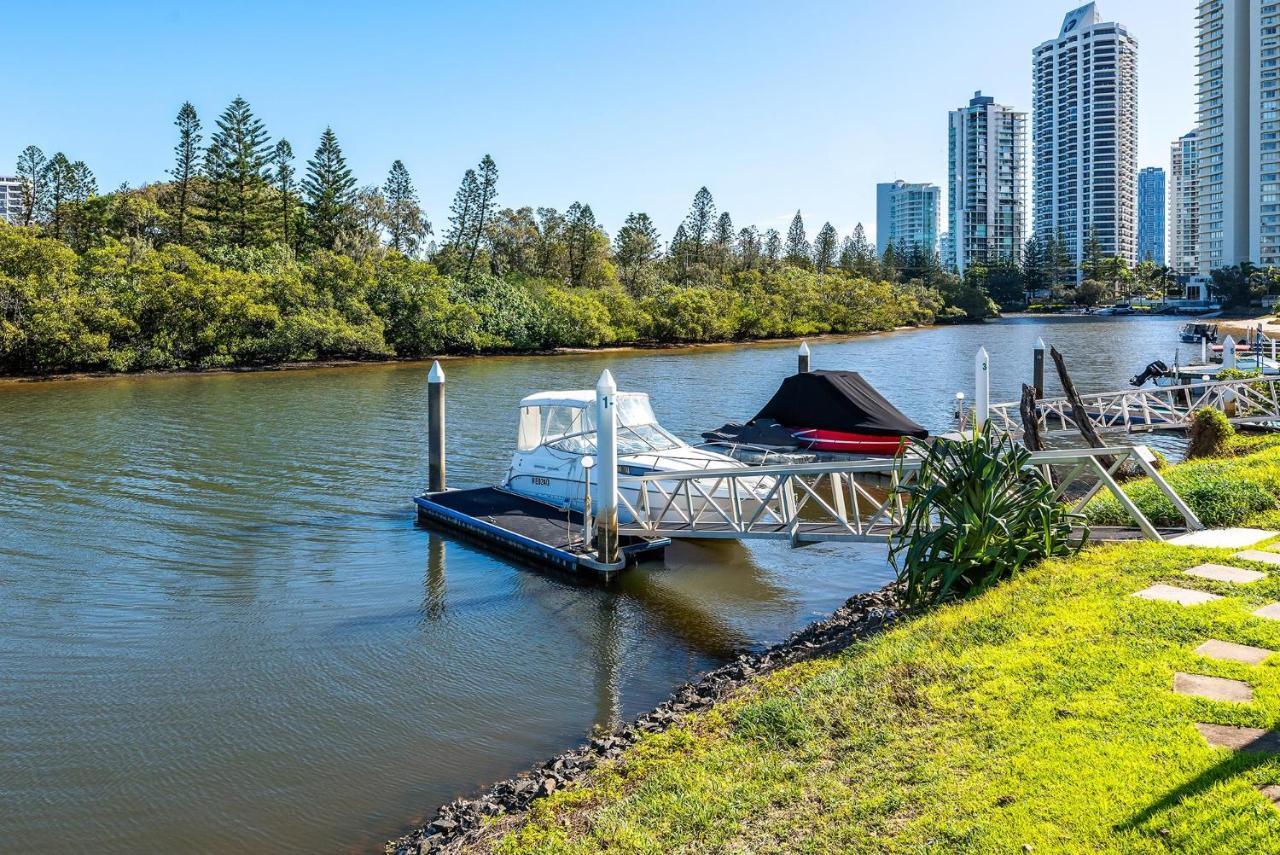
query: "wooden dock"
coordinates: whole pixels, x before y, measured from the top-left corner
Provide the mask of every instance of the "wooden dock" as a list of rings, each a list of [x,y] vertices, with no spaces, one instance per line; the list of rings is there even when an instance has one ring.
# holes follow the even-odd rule
[[[587,548],[582,539],[583,518],[581,513],[564,511],[519,495],[493,487],[428,493],[414,498],[419,518],[459,532],[490,549],[569,572],[585,572],[606,577],[625,567],[643,560],[661,561],[670,540],[665,537],[623,537],[620,544],[621,560],[615,565],[603,565],[596,558],[595,552]]]

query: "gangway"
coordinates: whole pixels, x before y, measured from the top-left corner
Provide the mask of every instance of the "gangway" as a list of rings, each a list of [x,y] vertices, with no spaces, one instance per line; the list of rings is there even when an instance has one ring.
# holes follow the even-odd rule
[[[1280,376],[1266,376],[1243,379],[1204,382],[1148,389],[1135,389],[1080,395],[1086,415],[1093,427],[1100,432],[1137,432],[1187,429],[1195,411],[1204,408],[1219,409],[1233,424],[1263,424],[1280,421]],[[1078,433],[1079,428],[1070,400],[1064,397],[1037,401],[1037,410],[1042,436]],[[1019,402],[991,404],[989,414],[993,427],[1011,434],[1020,434],[1023,429]]]
[[[905,489],[919,480],[925,460],[908,456],[894,459],[667,472],[619,477],[619,499],[623,520],[618,531],[625,536],[691,539],[783,540],[798,545],[820,542],[884,542],[892,540],[905,522]],[[1048,450],[1030,455],[1027,465],[1045,472],[1056,466],[1055,498],[1068,503],[1077,514],[1105,490],[1115,497],[1144,538],[1160,541],[1168,534],[1157,529],[1118,485],[1115,475],[1127,461],[1152,480],[1182,516],[1186,527],[1176,533],[1204,529],[1195,514],[1160,475],[1153,464],[1155,457],[1146,446]]]

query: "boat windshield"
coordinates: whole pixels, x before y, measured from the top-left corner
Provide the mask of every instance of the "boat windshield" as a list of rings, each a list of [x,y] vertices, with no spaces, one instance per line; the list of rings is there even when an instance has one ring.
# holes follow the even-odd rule
[[[557,404],[522,408],[517,446],[520,451],[530,451],[541,445],[576,454],[594,453],[596,449],[595,406]],[[683,447],[684,443],[669,433],[658,424],[646,394],[622,393],[617,397],[618,453],[623,455],[665,451]]]

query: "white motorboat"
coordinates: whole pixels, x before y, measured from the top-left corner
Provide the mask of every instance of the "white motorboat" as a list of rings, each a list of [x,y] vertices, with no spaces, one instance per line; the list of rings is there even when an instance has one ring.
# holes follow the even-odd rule
[[[537,393],[521,400],[516,450],[502,488],[560,508],[583,512],[588,478],[589,459],[596,455],[596,393],[591,390]],[[616,398],[618,470],[621,476],[700,470],[747,469],[746,465],[723,454],[690,446],[659,425],[646,393],[618,393]],[[621,480],[619,486],[620,503],[619,518],[623,523],[634,521],[626,505],[639,509],[640,489]],[[766,476],[739,481],[739,499],[744,491],[764,499],[774,480]],[[684,499],[679,510],[672,510],[668,516],[683,517],[690,512],[715,515],[701,495],[691,508]],[[673,484],[659,481],[648,497],[651,511],[666,503],[660,491],[671,491]],[[728,501],[729,491],[723,486],[713,492],[706,484],[708,498]],[[591,483],[592,506],[599,507],[596,483]]]

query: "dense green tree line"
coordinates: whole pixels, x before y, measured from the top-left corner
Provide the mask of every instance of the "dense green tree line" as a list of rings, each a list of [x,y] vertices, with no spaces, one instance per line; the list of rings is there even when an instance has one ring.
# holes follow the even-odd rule
[[[395,160],[382,186],[359,186],[332,129],[325,129],[305,167],[295,165],[291,143],[272,138],[245,100],[237,97],[207,130],[189,102],[177,114],[173,165],[166,181],[101,194],[86,164],[28,146],[17,161],[23,195],[17,225],[0,225],[0,370],[11,372],[201,368],[334,358],[375,358],[654,342],[699,342],[878,330],[944,320],[984,318],[995,310],[984,289],[945,273],[931,253],[879,259],[860,226],[844,240],[826,223],[811,245],[798,211],[786,235],[735,225],[704,187],[666,245],[648,214],[631,213],[611,241],[588,204],[575,202],[565,209],[499,206],[498,165],[487,155],[463,176],[438,245],[404,163]]]

